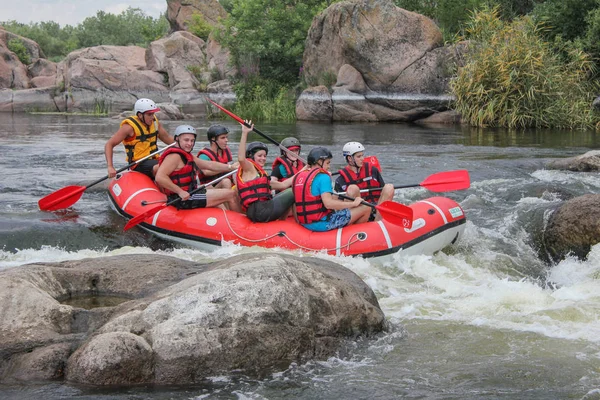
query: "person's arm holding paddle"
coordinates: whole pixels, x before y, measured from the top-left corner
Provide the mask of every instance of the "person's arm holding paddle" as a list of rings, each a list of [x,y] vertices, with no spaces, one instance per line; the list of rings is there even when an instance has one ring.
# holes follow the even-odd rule
[[[244,120],[245,124],[241,124],[242,128],[242,132],[238,149],[238,158],[239,166],[242,170],[242,180],[247,181],[254,179],[257,175],[256,169],[252,163],[247,159],[246,154],[247,135],[253,130],[254,126],[251,121],[245,121]]]
[[[190,196],[188,192],[177,185],[170,179],[169,175],[175,171],[181,169],[184,165],[181,157],[177,154],[169,154],[164,159],[160,165],[156,174],[156,182],[164,189],[177,194],[183,201],[187,200]]]
[[[125,140],[125,139],[134,135],[134,131],[130,124],[123,124],[115,134],[106,142],[104,151],[107,164],[107,170],[109,178],[114,178],[116,174],[116,171],[113,164],[113,158],[114,148]]]

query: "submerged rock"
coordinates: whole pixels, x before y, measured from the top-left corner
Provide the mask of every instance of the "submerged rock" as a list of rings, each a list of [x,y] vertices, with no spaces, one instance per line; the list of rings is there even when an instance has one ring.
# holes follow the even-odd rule
[[[590,194],[571,199],[562,204],[550,217],[546,228],[544,232],[543,242],[545,254],[541,255],[551,261],[559,261],[569,254],[573,255],[581,259],[585,259],[592,246],[600,242],[600,194]]]
[[[347,338],[379,332],[385,328],[384,316],[371,289],[352,272],[332,262],[314,258],[261,253],[238,256],[215,263],[202,265],[165,256],[147,255],[123,256],[43,265],[37,264],[10,269],[0,273],[0,300],[3,308],[0,319],[0,379],[6,381],[28,378],[41,379],[65,378],[75,382],[97,385],[123,385],[144,383],[171,384],[197,383],[207,377],[239,370],[254,376],[285,368],[291,363],[326,358],[334,354]],[[88,293],[127,297],[133,299],[116,306],[85,310],[62,304],[57,300]]]
[[[578,156],[555,160],[549,163],[545,168],[556,170],[566,170],[580,172],[600,171],[600,150],[593,150]]]

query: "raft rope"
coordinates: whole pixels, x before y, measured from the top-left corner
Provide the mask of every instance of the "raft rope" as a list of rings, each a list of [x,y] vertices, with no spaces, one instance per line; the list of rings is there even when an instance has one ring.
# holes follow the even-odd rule
[[[354,233],[348,240],[347,244],[342,246],[326,249],[316,249],[303,246],[297,243],[290,238],[285,232],[281,231],[275,234],[266,237],[261,239],[252,239],[246,238],[234,231],[227,216],[226,210],[222,209],[225,219],[230,230],[235,236],[242,240],[254,243],[263,242],[275,237],[284,237],[291,243],[299,248],[304,250],[317,252],[325,250],[326,251],[335,251],[340,250],[345,248],[349,249],[351,245],[361,240],[357,238],[353,240],[353,238],[359,235],[361,233]]]

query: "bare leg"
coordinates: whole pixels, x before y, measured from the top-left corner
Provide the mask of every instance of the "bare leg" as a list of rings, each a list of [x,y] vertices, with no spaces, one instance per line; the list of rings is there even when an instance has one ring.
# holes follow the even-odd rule
[[[378,204],[382,204],[385,201],[390,201],[393,199],[394,193],[394,188],[392,184],[385,184],[382,190],[382,191]],[[382,218],[379,212],[377,212],[375,219],[375,221],[378,221],[382,219]]]
[[[351,217],[350,224],[368,222],[371,210],[371,208],[367,206],[363,205],[360,205],[360,206],[350,209]]]
[[[224,203],[232,201],[235,193],[231,190],[225,189],[208,189],[206,193],[207,197],[207,207],[214,207]]]
[[[353,198],[356,198],[361,196],[360,192],[360,188],[356,185],[352,184],[353,185],[349,185],[346,191],[346,195]],[[351,201],[353,200],[349,200],[345,199],[345,201]]]

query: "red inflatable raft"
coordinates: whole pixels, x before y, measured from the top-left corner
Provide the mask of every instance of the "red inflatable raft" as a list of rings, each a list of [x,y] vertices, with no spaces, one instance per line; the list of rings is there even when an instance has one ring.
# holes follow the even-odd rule
[[[432,197],[410,205],[414,212],[413,225],[409,230],[384,220],[354,225],[327,232],[312,232],[298,224],[292,219],[262,223],[253,223],[243,214],[218,208],[179,210],[172,206],[164,208],[139,226],[162,238],[209,250],[228,242],[244,246],[258,246],[268,248],[298,249],[310,252],[326,252],[332,255],[344,255],[370,257],[388,256],[398,252],[409,254],[432,254],[457,241],[464,231],[466,220],[462,209],[455,201],[442,197]],[[147,176],[136,172],[124,172],[109,183],[109,198],[114,209],[127,219],[140,215],[165,201],[166,197]],[[150,204],[142,206],[142,200]]]

